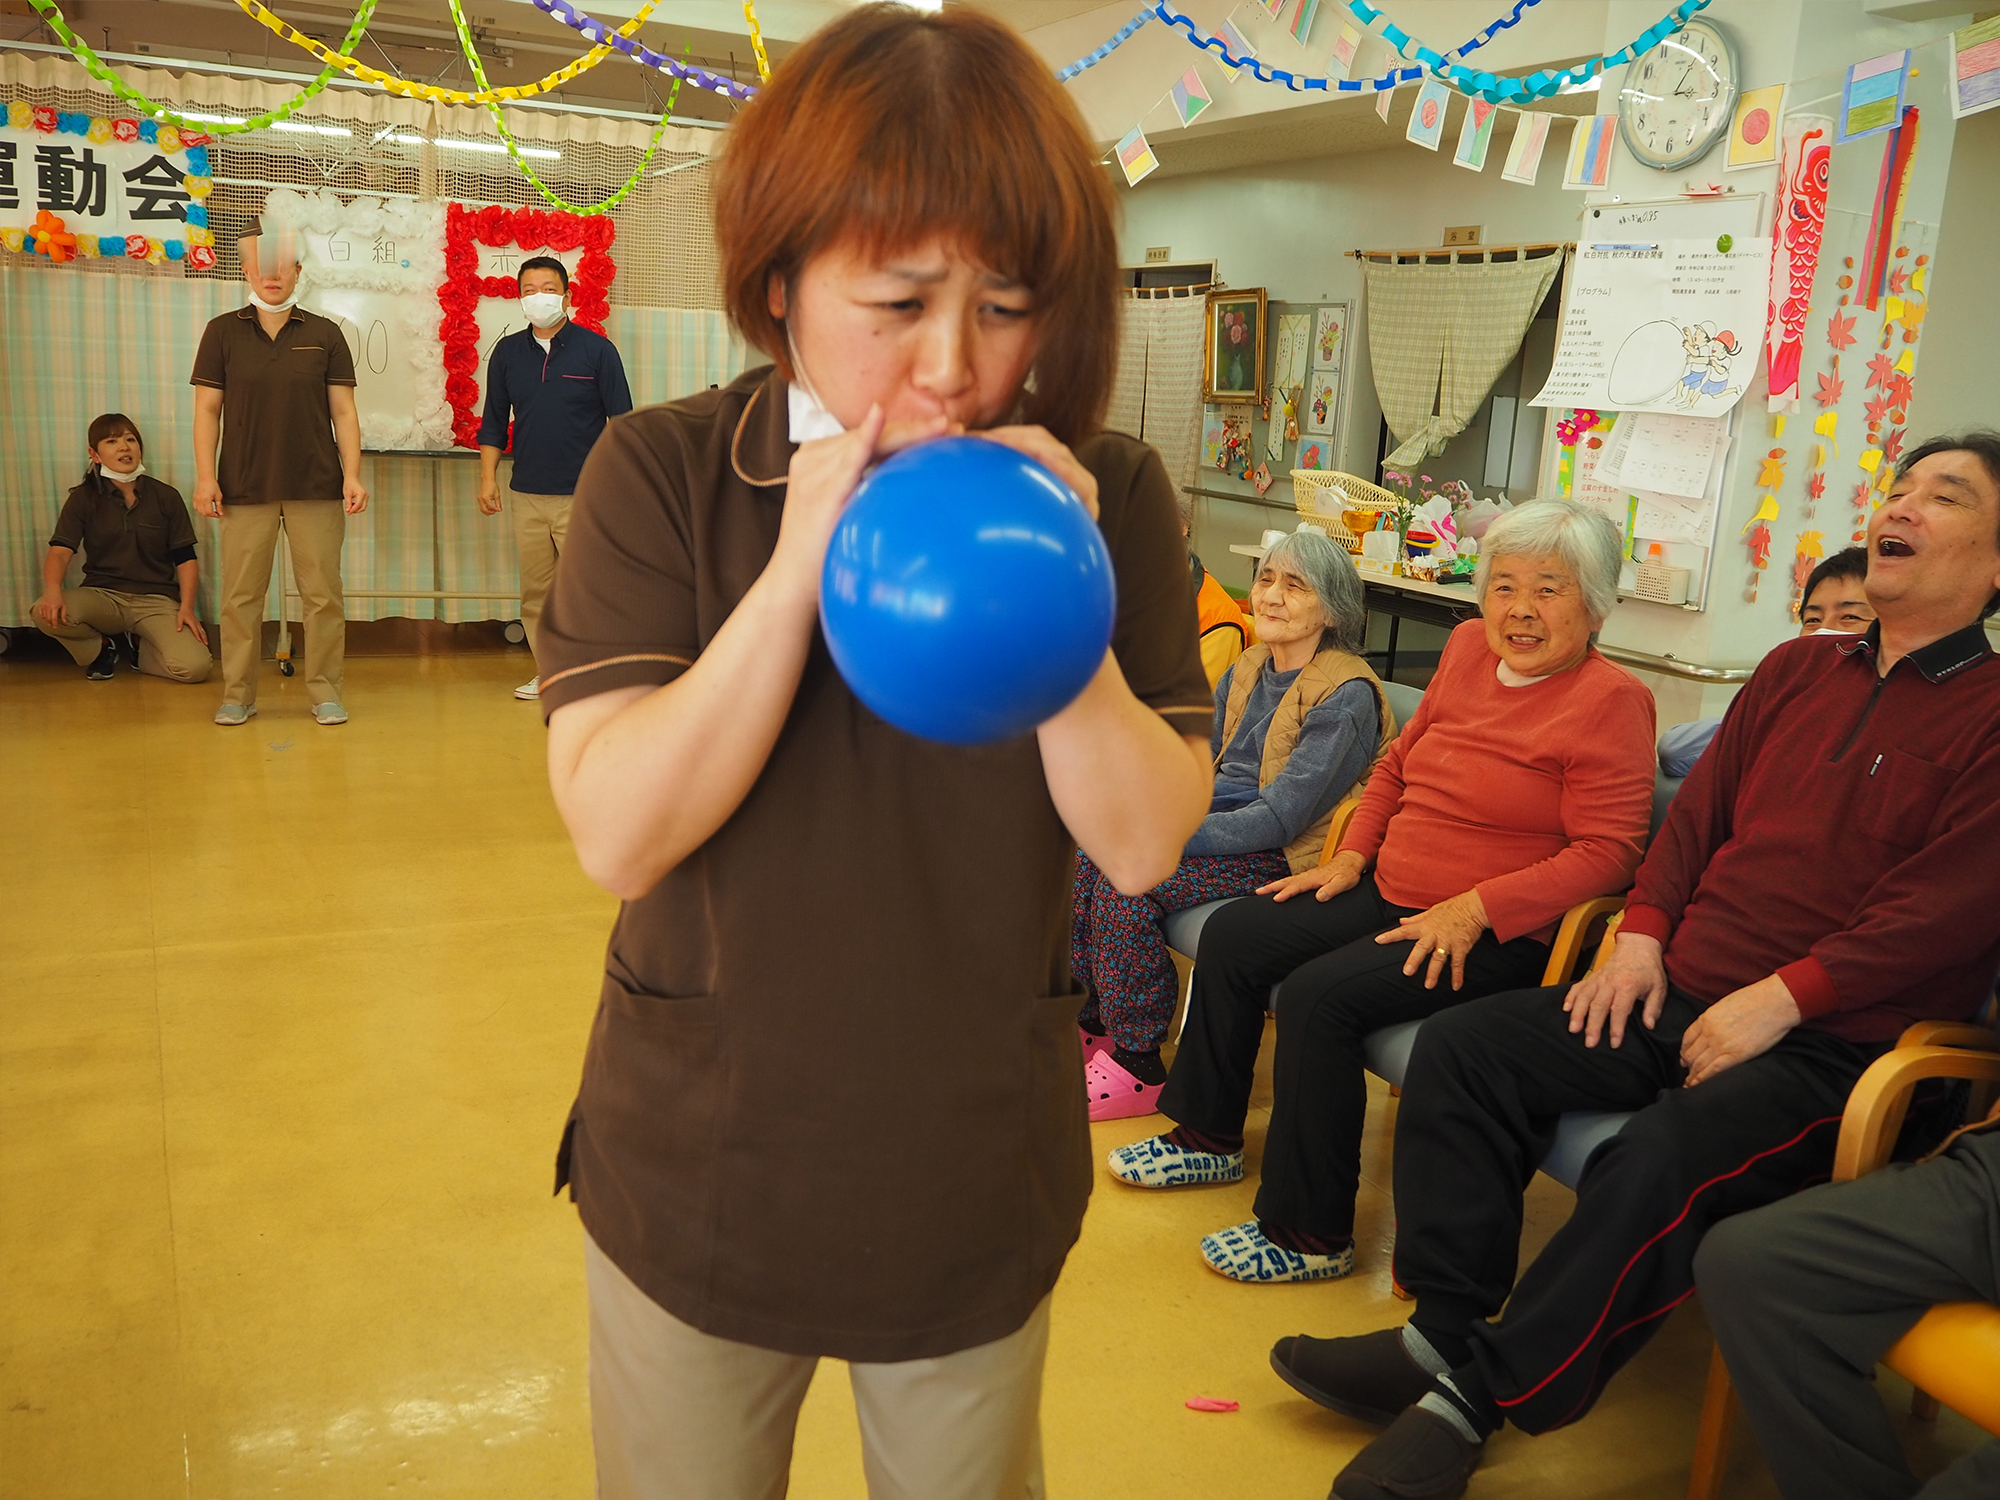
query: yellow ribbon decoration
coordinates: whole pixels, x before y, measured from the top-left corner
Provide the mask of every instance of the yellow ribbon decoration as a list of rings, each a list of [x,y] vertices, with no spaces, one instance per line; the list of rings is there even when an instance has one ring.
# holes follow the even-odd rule
[[[328,67],[336,67],[401,97],[453,104],[488,104],[498,101],[528,98],[563,85],[609,57],[616,49],[604,43],[570,64],[530,84],[466,92],[410,81],[378,70],[336,52],[314,38],[302,34],[256,0],[237,0],[240,9],[282,38],[306,50]],[[629,40],[649,17],[658,0],[647,0],[636,15],[615,34]]]
[[[759,24],[751,0],[744,0],[743,10],[753,48],[760,81],[768,84],[771,74],[771,67]]]

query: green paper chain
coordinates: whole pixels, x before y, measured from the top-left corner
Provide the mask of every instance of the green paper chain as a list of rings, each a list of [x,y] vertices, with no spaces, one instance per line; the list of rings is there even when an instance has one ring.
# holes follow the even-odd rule
[[[118,97],[137,106],[148,115],[194,133],[233,135],[265,128],[285,120],[330,84],[340,70],[327,67],[294,98],[273,110],[238,123],[191,120],[170,107],[155,102],[126,83],[107,66],[89,46],[72,31],[53,0],[29,0],[82,67]],[[338,51],[344,56],[352,55],[371,19],[378,0],[363,0]]]
[[[622,185],[608,197],[595,205],[582,206],[569,203],[545,184],[522,154],[504,119],[503,111],[497,103],[488,100],[486,107],[516,166],[547,202],[561,210],[585,216],[603,214],[616,208],[639,183],[655,155],[676,103],[682,80],[677,75],[670,96],[638,165]],[[449,7],[460,44],[479,90],[483,92],[490,90],[484,68],[464,16],[461,0],[449,0]],[[684,56],[692,54],[690,42]]]

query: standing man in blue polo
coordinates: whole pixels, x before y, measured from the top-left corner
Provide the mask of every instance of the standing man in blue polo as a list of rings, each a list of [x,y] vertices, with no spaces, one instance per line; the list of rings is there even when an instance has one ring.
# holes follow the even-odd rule
[[[516,277],[522,310],[530,326],[500,339],[490,353],[480,434],[481,476],[477,502],[483,514],[496,515],[503,509],[497,471],[512,426],[513,471],[511,476],[521,591],[521,618],[531,652],[536,653],[540,616],[565,539],[573,491],[582,465],[609,418],[630,411],[633,405],[619,354],[608,338],[571,322],[567,270],[556,258],[535,256],[523,262]],[[532,700],[539,696],[539,674],[515,690],[516,698]]]

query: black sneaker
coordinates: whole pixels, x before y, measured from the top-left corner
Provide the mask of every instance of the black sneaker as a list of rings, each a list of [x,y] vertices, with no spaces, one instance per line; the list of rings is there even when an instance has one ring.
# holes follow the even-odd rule
[[[86,679],[93,681],[104,681],[113,679],[118,661],[118,651],[112,638],[107,636],[103,640],[99,653],[96,657],[85,669]]]
[[[129,669],[135,672],[139,670],[140,650],[138,638],[132,633],[127,631],[122,637],[123,645],[123,658]]]
[[[1333,1482],[1329,1500],[1459,1500],[1483,1454],[1483,1443],[1468,1442],[1449,1421],[1421,1407],[1412,1406],[1342,1469]]]
[[[1365,1335],[1326,1339],[1300,1335],[1279,1339],[1270,1354],[1273,1370],[1300,1394],[1341,1414],[1387,1427],[1431,1389],[1433,1375],[1413,1361],[1404,1345],[1400,1328],[1389,1328]]]

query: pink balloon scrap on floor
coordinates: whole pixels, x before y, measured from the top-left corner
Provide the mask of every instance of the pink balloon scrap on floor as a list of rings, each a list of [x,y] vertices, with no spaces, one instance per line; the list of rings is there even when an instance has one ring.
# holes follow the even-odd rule
[[[1231,1413],[1239,1410],[1239,1402],[1232,1400],[1207,1397],[1195,1397],[1187,1400],[1184,1404],[1188,1409],[1200,1412],[1223,1413]]]

